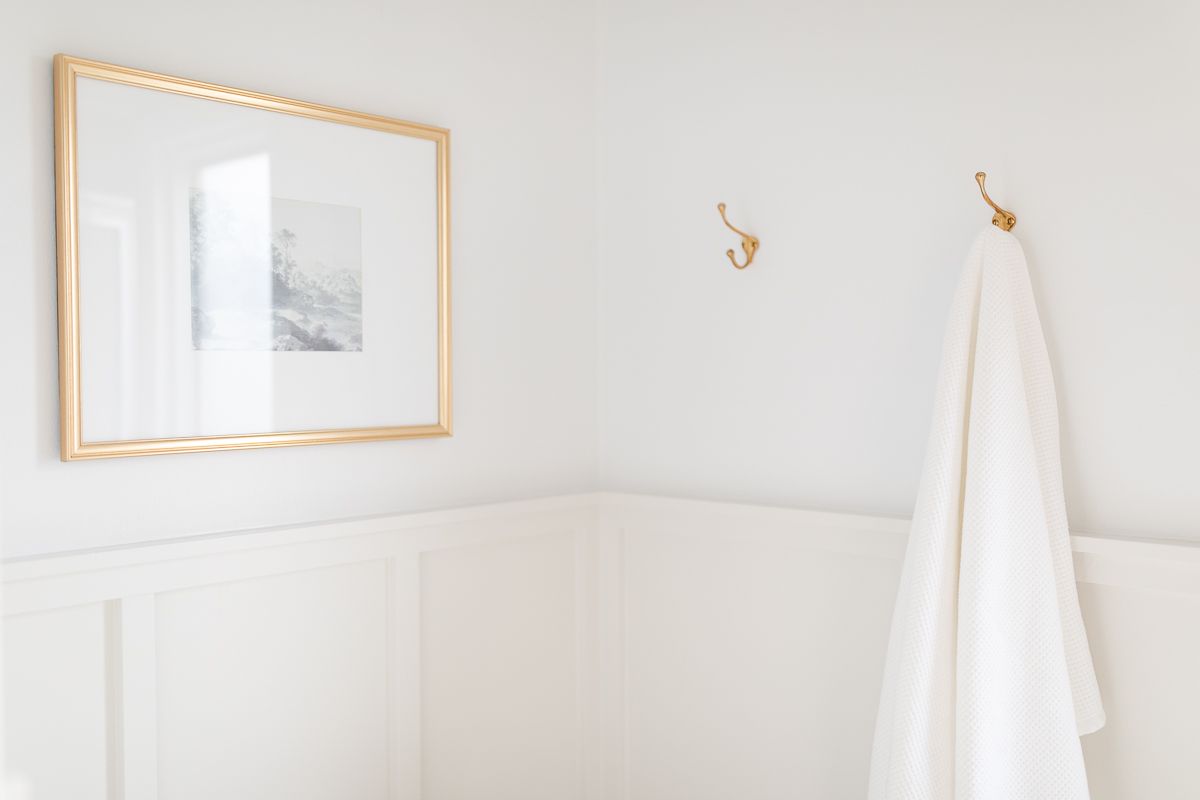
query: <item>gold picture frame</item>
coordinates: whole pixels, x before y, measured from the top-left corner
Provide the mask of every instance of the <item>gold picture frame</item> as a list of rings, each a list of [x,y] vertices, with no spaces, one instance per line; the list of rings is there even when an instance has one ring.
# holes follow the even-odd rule
[[[58,54],[53,61],[56,189],[61,459],[66,461],[127,456],[448,436],[452,435],[451,377],[449,133],[447,129],[243,90]],[[79,227],[76,91],[80,76],[136,87],[430,140],[436,144],[437,294],[437,423],[431,424],[287,431],[85,442],[82,425]]]

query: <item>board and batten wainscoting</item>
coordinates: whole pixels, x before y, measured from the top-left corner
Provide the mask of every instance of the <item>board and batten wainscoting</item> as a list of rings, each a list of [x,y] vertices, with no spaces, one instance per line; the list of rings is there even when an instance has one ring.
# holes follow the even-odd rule
[[[14,800],[234,800],[354,798],[358,800],[747,800],[790,797],[860,798],[863,794],[883,656],[908,523],[904,520],[631,495],[587,494],[453,510],[275,528],[10,562],[4,566],[5,699],[9,758],[5,796]],[[1084,740],[1094,800],[1192,798],[1200,747],[1189,711],[1200,704],[1200,546],[1074,536],[1079,591],[1108,713],[1108,727]]]

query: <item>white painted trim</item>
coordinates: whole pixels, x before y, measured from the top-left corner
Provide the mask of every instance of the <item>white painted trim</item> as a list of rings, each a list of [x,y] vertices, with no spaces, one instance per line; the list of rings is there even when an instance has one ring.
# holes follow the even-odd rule
[[[387,560],[387,605],[388,645],[387,692],[389,705],[388,724],[389,797],[393,800],[419,800],[422,796],[421,749],[421,692],[420,565],[418,553],[407,553]]]
[[[560,511],[572,511],[595,504],[597,494],[579,494],[424,512],[352,518],[259,528],[217,532],[161,541],[12,559],[3,561],[5,583],[74,572],[250,550],[278,545],[351,538],[370,534],[410,532],[416,535],[423,529],[477,523],[482,521],[495,522],[509,518]]]
[[[123,696],[124,688],[121,601],[111,600],[104,603],[104,662],[105,712],[106,800],[123,800],[124,796],[124,703]]]
[[[625,758],[623,750],[625,721],[624,662],[624,546],[620,533],[605,524],[602,511],[591,516],[589,527],[578,531],[576,541],[576,588],[578,616],[576,652],[580,671],[578,698],[581,740],[581,799],[586,800],[614,800],[622,796]]]
[[[602,512],[609,526],[633,536],[646,529],[683,534],[702,529],[706,534],[877,558],[901,559],[909,523],[905,519],[620,493],[591,493],[439,511],[346,520],[192,537],[166,542],[40,557],[3,563],[4,614],[10,615],[238,579],[397,556],[484,541],[589,528]],[[1200,595],[1200,544],[1073,535],[1072,540],[1079,581]]]
[[[155,800],[158,796],[157,668],[156,615],[154,595],[128,596],[119,601],[120,648],[120,728],[122,736],[119,742],[123,783],[122,800]]]
[[[49,556],[3,564],[3,612],[6,617],[86,604],[104,603],[106,618],[107,751],[109,800],[153,800],[158,794],[157,670],[155,599],[157,593],[334,566],[376,561],[386,564],[386,670],[388,797],[392,800],[418,800],[422,797],[421,648],[421,553],[485,542],[546,535],[562,535],[580,538],[592,532],[593,497],[562,497],[455,510],[350,520],[184,539],[170,542]],[[592,780],[581,764],[579,775],[585,785]],[[592,744],[581,742],[580,753],[591,755]],[[580,684],[581,693],[592,686]]]
[[[626,641],[628,593],[625,561],[631,541],[647,535],[715,538],[794,552],[833,553],[848,557],[898,561],[903,557],[909,522],[903,519],[618,493],[594,493],[441,511],[326,522],[189,538],[168,542],[48,556],[3,564],[3,611],[8,616],[92,603],[106,604],[109,731],[107,736],[110,800],[151,800],[157,796],[157,699],[155,595],[160,592],[374,560],[386,563],[387,618],[388,791],[391,800],[419,800],[423,792],[421,769],[421,553],[479,543],[546,535],[570,536],[575,544],[576,679],[579,800],[608,800],[630,796]],[[1200,598],[1200,545],[1076,535],[1071,538],[1079,582]]]
[[[595,502],[611,511],[615,524],[633,536],[647,529],[686,535],[691,531],[760,543],[771,542],[780,545],[869,557],[902,559],[910,521],[905,519],[640,495],[604,493],[595,495]],[[1114,586],[1200,597],[1200,543],[1108,537],[1074,533],[1071,538],[1078,582]]]
[[[217,536],[199,536],[166,543],[42,557],[3,564],[3,606],[6,616],[143,594],[364,561],[385,559],[404,553],[417,553],[480,542],[574,530],[579,524],[581,510],[594,507],[594,499],[565,497],[459,510],[342,521]]]

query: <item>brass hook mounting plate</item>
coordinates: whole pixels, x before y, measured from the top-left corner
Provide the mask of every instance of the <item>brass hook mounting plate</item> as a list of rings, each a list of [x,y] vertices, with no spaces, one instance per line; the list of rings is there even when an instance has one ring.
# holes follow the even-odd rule
[[[725,252],[734,268],[741,270],[749,266],[752,262],[760,245],[759,239],[737,228],[728,221],[726,214],[726,205],[722,202],[717,206],[723,222],[728,228],[742,237],[741,245],[747,259],[743,264],[738,263],[735,257],[735,251],[731,249]]]

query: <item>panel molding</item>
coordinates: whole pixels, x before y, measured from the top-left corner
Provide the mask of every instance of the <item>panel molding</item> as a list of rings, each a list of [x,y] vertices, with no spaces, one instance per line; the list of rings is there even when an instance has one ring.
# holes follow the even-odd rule
[[[494,540],[600,527],[634,534],[645,529],[734,537],[745,542],[767,541],[811,549],[889,559],[902,559],[909,523],[908,519],[644,495],[600,492],[446,510],[224,532],[149,544],[73,552],[6,561],[2,563],[4,612],[6,616],[218,582],[412,554]],[[1075,534],[1071,537],[1080,581],[1193,593],[1200,591],[1200,543],[1147,540]]]
[[[422,793],[421,758],[420,591],[420,569],[419,556],[413,552],[389,558],[386,570],[387,592],[387,670],[389,795],[392,800],[420,800]]]
[[[673,532],[683,536],[714,536],[755,544],[764,544],[902,561],[910,523],[909,519],[642,495],[602,493],[593,496],[595,504],[607,513],[611,525],[633,537],[644,531]],[[1078,582],[1193,596],[1200,596],[1200,542],[1154,540],[1072,533],[1071,540]]]
[[[348,520],[194,537],[169,542],[56,555],[8,562],[3,565],[3,613],[8,618],[97,603],[103,608],[106,632],[104,678],[107,728],[103,742],[108,784],[99,790],[109,800],[154,800],[158,795],[158,745],[156,597],[163,593],[375,561],[384,563],[385,649],[387,795],[390,800],[418,800],[422,797],[421,684],[421,556],[431,551],[554,534],[577,541],[591,530],[592,497],[572,496],[443,511]],[[593,745],[581,746],[578,769],[581,785],[591,780],[582,766]],[[574,610],[578,617],[587,612],[581,605]],[[578,695],[587,693],[581,680]],[[578,604],[592,600],[579,596]]]
[[[421,561],[422,553],[551,534],[570,538],[574,547],[574,631],[578,796],[582,800],[611,800],[630,796],[627,625],[628,604],[627,561],[631,543],[645,536],[677,536],[685,548],[689,539],[743,544],[801,556],[806,551],[897,563],[903,558],[909,522],[903,519],[616,493],[592,493],[450,510],[336,521],[193,537],[173,541],[12,561],[3,564],[3,616],[9,617],[89,604],[102,604],[105,613],[108,800],[154,800],[158,794],[157,620],[156,597],[159,593],[378,560],[384,564],[386,609],[387,795],[392,800],[422,799]],[[1194,600],[1200,597],[1200,545],[1075,535],[1071,539],[1079,583],[1130,588]]]
[[[607,666],[620,720],[601,734],[618,757],[602,798],[620,800],[636,797],[819,796],[851,796],[862,791],[872,722],[862,708],[852,727],[836,723],[828,730],[808,730],[789,745],[833,757],[828,764],[808,763],[809,771],[774,773],[765,768],[773,755],[779,766],[796,760],[779,745],[784,727],[772,722],[772,710],[785,703],[833,720],[846,708],[813,696],[799,702],[769,665],[769,648],[760,647],[772,626],[798,628],[812,635],[813,653],[847,644],[847,637],[821,625],[820,615],[776,605],[763,612],[769,622],[748,639],[732,632],[761,618],[744,614],[733,623],[705,598],[739,585],[746,594],[725,602],[738,603],[757,594],[751,575],[773,574],[763,565],[778,558],[797,565],[808,559],[837,568],[856,594],[855,581],[895,579],[905,552],[910,520],[648,496],[598,495],[599,525],[618,551],[619,579],[608,590],[622,617],[619,660]],[[1112,724],[1106,732],[1084,740],[1094,793],[1115,796],[1123,791],[1115,775],[1161,787],[1195,785],[1187,770],[1179,768],[1178,752],[1185,749],[1168,708],[1195,696],[1192,677],[1197,641],[1187,627],[1200,600],[1200,544],[1138,540],[1074,534],[1071,538],[1077,580],[1091,616],[1088,622]],[[857,660],[836,676],[818,669],[807,676],[824,680],[833,696],[876,699],[886,631],[882,629],[878,652],[858,641]],[[746,714],[704,693],[764,677],[780,694],[759,693]],[[658,632],[668,636],[677,625],[687,631],[673,649],[655,651],[644,636],[645,613],[658,614]],[[739,720],[738,733],[717,739],[704,723],[728,717]],[[674,658],[671,653],[710,653],[727,671]],[[869,607],[886,615],[891,591],[877,592]],[[682,586],[667,582],[698,567],[704,577]],[[656,685],[671,699],[646,711]],[[738,667],[736,654],[744,644],[757,656]],[[1126,639],[1132,627],[1145,631],[1142,641]],[[1158,674],[1161,686],[1148,690],[1147,674]],[[720,553],[737,553],[736,563],[719,563]],[[1140,647],[1151,663],[1139,664],[1141,657],[1124,651]],[[661,662],[647,652],[666,658],[666,671],[649,666]],[[761,739],[743,749],[739,741],[752,740],[757,730]],[[1124,617],[1110,613],[1113,608],[1132,608]],[[672,695],[676,681],[692,688]],[[711,614],[714,631],[695,633],[706,625]],[[776,572],[768,593],[780,589]],[[697,703],[707,711],[687,713]],[[1094,602],[1109,597],[1109,608]]]
[[[118,738],[110,744],[110,770],[121,793],[114,795],[125,800],[154,800],[157,796],[158,777],[157,688],[157,661],[155,596],[147,594],[126,597],[109,603],[112,623],[117,627],[116,636],[119,642],[116,657],[109,660],[119,663],[119,671],[109,673],[110,708],[114,717],[109,726],[120,732]]]

